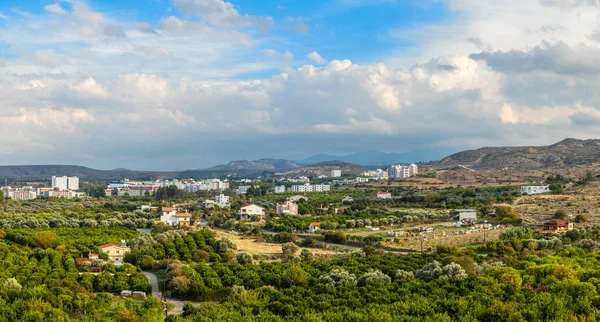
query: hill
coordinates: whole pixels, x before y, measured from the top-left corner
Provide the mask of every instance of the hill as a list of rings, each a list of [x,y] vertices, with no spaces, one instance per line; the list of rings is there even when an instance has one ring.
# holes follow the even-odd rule
[[[337,156],[326,154],[319,154],[303,160],[297,161],[298,163],[303,164],[310,165],[328,161],[337,161],[356,164],[364,166],[385,166],[398,163],[413,163],[423,161],[437,160],[454,151],[442,149],[423,149],[414,151],[399,153],[390,153],[375,151],[369,151],[359,152],[343,156]]]
[[[178,173],[174,172],[139,171],[126,169],[104,170],[98,170],[76,165],[14,165],[12,166],[0,166],[0,178],[4,179],[28,181],[37,180],[50,180],[51,176],[77,176],[82,179],[91,180],[118,180],[124,178],[128,178],[140,180],[152,180],[159,176],[167,178],[172,178],[177,177]]]
[[[250,173],[255,172],[261,172],[265,171],[276,172],[284,172],[301,167],[296,162],[287,160],[279,159],[259,159],[261,160],[252,161],[246,160],[232,161],[228,163],[223,165],[218,165],[207,169],[203,169],[200,171],[238,171]]]
[[[329,176],[332,170],[342,170],[342,175],[358,175],[366,170],[366,169],[359,166],[355,164],[347,163],[339,161],[328,161],[312,165],[303,167],[292,170],[285,173],[285,175],[304,176],[315,175],[324,175]]]
[[[444,158],[439,161],[431,164],[437,168],[446,168],[455,167],[460,165],[475,169],[491,169],[530,170],[552,168],[560,168],[591,164],[597,162],[600,158],[600,140],[588,140],[567,139],[551,145],[545,146],[503,147],[486,147],[475,150],[470,150],[457,153]]]

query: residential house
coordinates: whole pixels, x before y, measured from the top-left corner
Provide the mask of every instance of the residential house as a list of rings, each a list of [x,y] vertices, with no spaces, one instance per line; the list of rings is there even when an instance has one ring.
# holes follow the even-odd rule
[[[381,192],[377,192],[377,198],[384,199],[388,199],[392,198],[392,196],[390,192],[383,192],[379,191]]]
[[[308,228],[309,232],[310,233],[314,233],[318,230],[320,229],[322,223],[320,222],[314,222],[310,223]]]
[[[254,204],[250,204],[248,205],[242,206],[238,212],[239,215],[241,220],[247,220],[255,216],[262,220],[264,219],[265,212],[263,207]]]
[[[277,215],[287,214],[290,215],[297,215],[298,213],[298,205],[293,202],[289,200],[282,203],[277,203],[276,207],[276,211]]]
[[[352,202],[355,200],[352,198],[353,197],[347,196],[341,200],[342,203],[347,202]]]
[[[551,193],[550,189],[548,185],[544,186],[521,186],[521,194],[531,195],[538,194]]]
[[[188,213],[177,213],[175,208],[163,207],[163,214],[160,218],[160,221],[169,225],[179,227],[190,226],[191,220],[192,215]]]
[[[543,233],[557,233],[569,231],[573,230],[574,226],[574,224],[565,220],[550,220],[552,221],[545,222],[542,227],[542,229],[538,232]]]
[[[127,246],[126,247],[125,241],[121,241],[121,245],[107,244],[99,246],[100,252],[108,255],[110,261],[114,263],[122,263],[124,256],[132,250]]]

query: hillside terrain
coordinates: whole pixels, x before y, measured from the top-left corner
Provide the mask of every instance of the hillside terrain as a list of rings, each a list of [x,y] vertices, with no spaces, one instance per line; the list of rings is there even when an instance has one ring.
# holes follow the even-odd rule
[[[302,175],[306,176],[313,175],[319,176],[322,175],[329,176],[332,170],[341,170],[343,175],[359,175],[367,169],[354,164],[337,161],[330,161],[328,162],[324,162],[309,166],[303,167],[293,170],[287,172],[284,174],[288,176],[293,175]]]
[[[124,169],[106,170],[102,170],[92,169],[87,167],[74,165],[15,165],[13,166],[0,166],[0,178],[3,179],[28,181],[33,180],[48,180],[53,176],[77,176],[83,179],[92,180],[116,180],[124,178],[129,178],[143,180],[148,180],[155,179],[160,176],[166,178],[176,178],[179,172],[168,172],[140,171]]]
[[[600,140],[588,140],[567,139],[551,145],[545,146],[503,147],[486,147],[475,150],[470,150],[457,153],[449,156],[431,165],[437,168],[448,168],[460,166],[466,166],[473,169],[486,170],[527,170],[570,167],[580,165],[587,165],[597,162],[600,158]]]
[[[202,169],[198,171],[233,171],[256,172],[268,171],[277,172],[283,172],[298,168],[301,166],[293,161],[286,160],[280,159],[259,159],[261,160],[252,161],[246,160],[232,161],[226,164],[222,165],[218,165],[207,169]]]

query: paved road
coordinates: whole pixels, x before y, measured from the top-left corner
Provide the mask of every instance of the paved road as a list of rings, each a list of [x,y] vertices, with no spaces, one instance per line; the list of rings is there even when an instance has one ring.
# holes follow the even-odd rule
[[[156,275],[150,272],[143,271],[143,273],[147,278],[152,287],[152,295],[157,298],[159,298],[162,302],[163,298],[159,286],[159,281]],[[183,306],[188,301],[184,301],[172,298],[166,298],[166,302],[174,305],[173,309],[169,311],[169,314],[178,315],[183,313]],[[198,307],[202,302],[191,302],[194,306]]]

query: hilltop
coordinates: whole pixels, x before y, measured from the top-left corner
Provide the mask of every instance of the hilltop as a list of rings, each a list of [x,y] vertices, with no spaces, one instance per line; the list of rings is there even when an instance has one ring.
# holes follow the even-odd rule
[[[302,175],[306,176],[311,175],[324,175],[329,176],[332,170],[342,170],[342,174],[345,175],[351,174],[352,175],[358,175],[366,170],[366,169],[359,166],[355,164],[338,161],[328,161],[312,165],[299,168],[286,172],[285,175]]]
[[[589,140],[567,139],[551,145],[545,146],[503,147],[486,147],[475,150],[470,150],[453,154],[431,165],[436,168],[447,168],[456,167],[462,165],[473,169],[488,170],[500,170],[504,169],[513,170],[529,170],[571,167],[581,165],[587,165],[595,163],[600,159],[600,140],[591,139]]]

